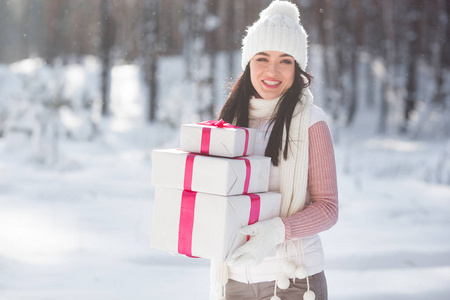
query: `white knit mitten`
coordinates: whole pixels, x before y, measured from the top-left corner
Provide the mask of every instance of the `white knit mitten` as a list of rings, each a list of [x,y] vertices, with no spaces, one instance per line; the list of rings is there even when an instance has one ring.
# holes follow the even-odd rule
[[[254,224],[244,227],[240,231],[242,234],[250,236],[250,240],[242,246],[240,247],[233,253],[232,258],[228,263],[235,266],[240,265],[247,265],[247,266],[259,264],[270,252],[273,249],[279,244],[285,241],[285,226],[283,221],[278,217],[270,220],[258,222]]]

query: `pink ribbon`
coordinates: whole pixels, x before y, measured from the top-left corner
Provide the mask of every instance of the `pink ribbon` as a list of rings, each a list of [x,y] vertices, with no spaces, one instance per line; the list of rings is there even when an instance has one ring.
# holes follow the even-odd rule
[[[193,190],[192,189],[191,184],[192,186],[193,170],[194,161],[196,154],[188,154],[186,160],[185,166],[184,185],[183,189],[189,191]],[[238,158],[234,158],[240,160],[245,160],[244,161],[246,165],[246,175],[245,179],[244,184],[243,194],[247,194],[248,192],[251,174],[251,165],[250,160],[244,157],[240,157]]]
[[[251,208],[250,212],[248,225],[254,224],[254,223],[258,222],[260,213],[260,196],[256,194],[248,194],[249,198],[250,196],[251,204]]]
[[[193,173],[193,169],[194,159],[196,155],[197,154],[188,154],[186,160],[185,167],[184,186],[184,190],[190,191],[193,189],[191,189]]]
[[[201,146],[201,150],[200,153],[204,155],[209,155],[210,142],[211,128],[207,127],[203,127],[202,130]]]
[[[192,180],[194,159],[196,155],[194,154],[188,154],[186,158],[184,180],[184,189],[182,195],[180,211],[179,233],[178,236],[178,253],[183,254],[190,257],[194,257],[191,252],[192,246],[192,238],[194,218],[195,205],[196,193],[191,191]]]
[[[245,179],[244,186],[243,194],[247,194],[248,192],[250,180],[251,174],[251,165],[249,159],[242,157],[238,158],[235,159],[237,159],[246,161],[245,162],[246,166],[246,175]]]
[[[248,129],[243,127],[239,127],[226,122],[221,119],[222,120],[215,120],[207,121],[199,123],[197,124],[221,128],[229,128],[242,129],[245,131],[246,135],[245,145],[243,153],[243,156],[247,155],[248,148],[249,134]],[[210,141],[211,128],[205,127],[202,128],[201,149],[201,154],[205,155],[209,155]]]
[[[186,255],[192,258],[192,240],[193,228],[195,209],[196,192],[188,191],[183,191],[182,196],[181,202],[180,217],[179,227],[178,242],[178,253]]]
[[[249,198],[250,196],[251,204],[249,218],[248,225],[251,225],[257,222],[258,222],[260,213],[260,196],[256,194],[248,194]],[[250,236],[247,236],[247,242],[250,238]]]
[[[182,195],[180,213],[179,231],[178,240],[178,253],[191,257],[196,257],[192,255],[192,240],[194,217],[196,193],[192,191],[192,182],[194,161],[196,154],[188,154],[186,158],[184,180],[184,189]],[[248,194],[251,200],[251,207],[248,225],[250,225],[258,221],[260,210],[260,196],[255,194]],[[247,194],[248,192],[251,172],[251,166],[250,161],[246,158],[241,157],[235,159],[244,160],[246,167],[246,175],[243,194]]]

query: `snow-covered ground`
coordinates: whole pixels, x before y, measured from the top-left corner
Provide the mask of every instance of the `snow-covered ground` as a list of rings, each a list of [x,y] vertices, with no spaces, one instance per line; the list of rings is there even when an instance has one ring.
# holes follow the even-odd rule
[[[112,116],[100,124],[101,135],[89,142],[63,139],[59,142],[59,162],[49,165],[35,160],[28,138],[20,133],[0,138],[0,300],[57,299],[71,300],[126,299],[207,299],[209,292],[209,264],[208,260],[183,258],[150,249],[153,188],[150,184],[151,149],[177,147],[177,131],[161,125],[147,125],[142,121],[144,109],[136,71],[132,66],[120,66],[114,72]],[[342,135],[336,145],[340,206],[340,218],[337,225],[322,235],[326,256],[326,272],[329,288],[329,298],[334,300],[407,299],[450,299],[450,185],[436,184],[440,164],[449,163],[444,144],[371,136],[363,138],[349,131],[349,136]],[[178,98],[180,89],[170,92]]]

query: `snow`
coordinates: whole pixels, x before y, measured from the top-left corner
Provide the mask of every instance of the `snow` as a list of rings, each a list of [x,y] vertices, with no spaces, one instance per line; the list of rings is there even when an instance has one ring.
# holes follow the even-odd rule
[[[98,123],[100,134],[91,140],[60,137],[58,161],[51,163],[36,160],[27,135],[20,132],[6,134],[0,141],[0,300],[45,299],[207,299],[209,294],[209,261],[202,259],[190,259],[150,249],[153,188],[150,184],[151,149],[178,146],[178,129],[162,124],[149,125],[144,122],[145,105],[138,67],[131,65],[124,65],[113,68],[111,116]],[[443,142],[417,141],[396,137],[367,134],[365,126],[341,130],[336,149],[340,205],[340,217],[336,226],[321,234],[326,256],[326,273],[330,299],[450,299],[450,187],[447,175],[439,173],[443,164],[449,164],[449,145]],[[193,87],[182,78],[183,71],[169,73],[166,67],[183,63],[180,58],[165,58],[160,84],[166,87],[167,102],[161,105],[161,115],[173,124],[178,120],[186,120],[185,106],[177,104],[177,99],[189,98]],[[87,91],[94,95],[96,63],[90,62],[82,69],[72,65],[65,71],[67,94],[78,94],[84,79]],[[28,62],[11,66],[0,66],[1,80],[20,86],[14,74],[28,72],[35,75],[37,63]],[[78,115],[69,116],[67,111],[61,115],[70,126],[79,126]],[[7,85],[0,85],[0,95],[14,95],[17,91]],[[177,107],[173,116],[169,107]],[[50,75],[48,70],[39,74]]]

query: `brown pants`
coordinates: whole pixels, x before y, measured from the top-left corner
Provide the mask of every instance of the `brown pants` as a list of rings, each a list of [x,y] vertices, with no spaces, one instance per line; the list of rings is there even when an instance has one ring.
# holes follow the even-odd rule
[[[226,286],[226,296],[227,300],[269,300],[274,294],[274,289],[275,281],[250,284],[243,283],[232,280],[230,280]],[[303,280],[296,279],[295,284],[292,279],[289,289],[283,290],[277,288],[277,295],[283,300],[303,300],[303,295],[307,290],[307,284],[306,279],[301,279]],[[327,300],[327,285],[324,271],[309,277],[310,288],[315,294],[315,300]]]

